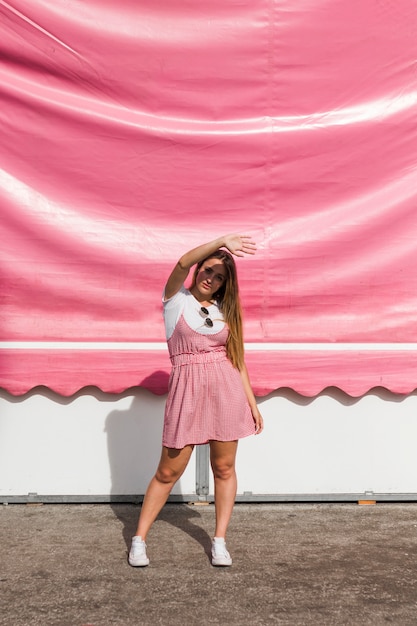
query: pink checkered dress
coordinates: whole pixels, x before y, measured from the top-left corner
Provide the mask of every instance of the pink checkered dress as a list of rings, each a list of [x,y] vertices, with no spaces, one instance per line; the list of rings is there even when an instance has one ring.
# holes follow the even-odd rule
[[[203,444],[211,440],[232,441],[255,433],[255,425],[243,386],[240,374],[227,357],[225,346],[228,334],[227,326],[215,334],[202,334],[191,328],[181,314],[172,336],[168,339],[168,347],[172,364],[167,401],[165,411],[163,435],[163,445],[172,448],[180,449],[189,444]]]

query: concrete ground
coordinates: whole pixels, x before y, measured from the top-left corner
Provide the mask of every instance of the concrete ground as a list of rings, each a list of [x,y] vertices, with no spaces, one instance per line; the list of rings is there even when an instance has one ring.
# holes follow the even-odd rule
[[[372,625],[395,624],[404,626],[417,624],[417,504],[377,504],[371,507],[354,504],[236,504],[228,538],[228,546],[233,558],[232,568],[212,568],[208,556],[214,519],[214,506],[167,504],[148,536],[148,554],[152,562],[148,568],[131,568],[127,562],[127,549],[136,524],[139,507],[131,504],[3,505],[0,509],[0,624],[8,626],[80,626],[141,625],[186,626],[211,624],[228,625]]]

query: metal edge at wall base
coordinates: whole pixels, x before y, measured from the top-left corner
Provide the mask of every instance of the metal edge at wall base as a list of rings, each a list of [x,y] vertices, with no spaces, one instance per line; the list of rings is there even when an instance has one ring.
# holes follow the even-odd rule
[[[417,502],[417,493],[393,493],[385,494],[367,492],[363,493],[311,494],[254,494],[249,493],[238,494],[235,500],[237,504],[252,503],[341,503],[348,503],[368,501],[383,502]],[[23,495],[0,495],[0,501],[3,505],[16,504],[141,504],[144,496],[131,494],[121,495],[106,494],[102,495],[45,495],[34,493]],[[210,494],[203,496],[195,494],[179,494],[168,497],[168,503],[197,504],[214,503],[214,496]]]

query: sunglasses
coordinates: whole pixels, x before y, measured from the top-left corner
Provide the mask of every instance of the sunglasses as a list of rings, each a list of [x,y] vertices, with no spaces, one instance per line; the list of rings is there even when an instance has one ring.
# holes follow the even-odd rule
[[[205,317],[204,324],[209,327],[213,327],[213,322],[209,316],[209,312],[207,308],[203,306],[202,306],[199,313],[203,317]]]

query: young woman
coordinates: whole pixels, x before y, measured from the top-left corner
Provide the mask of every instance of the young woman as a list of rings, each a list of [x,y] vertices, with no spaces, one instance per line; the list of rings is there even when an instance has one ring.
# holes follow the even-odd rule
[[[232,255],[240,257],[255,254],[256,246],[249,236],[231,234],[194,248],[180,258],[168,279],[163,296],[164,319],[169,352],[172,364],[164,421],[162,454],[157,470],[148,487],[142,506],[136,533],[129,554],[129,562],[133,567],[149,565],[145,542],[149,530],[167,499],[173,487],[185,470],[195,445],[209,443],[211,465],[214,477],[216,526],[212,547],[212,565],[229,566],[232,560],[226,548],[225,538],[234,505],[237,487],[235,464],[238,439],[253,434],[259,434],[263,428],[263,421],[255,401],[244,360],[241,311],[235,262]],[[189,289],[184,287],[184,283],[193,265],[197,265]]]

